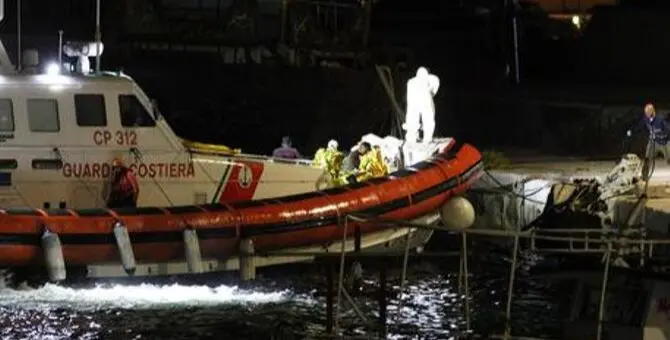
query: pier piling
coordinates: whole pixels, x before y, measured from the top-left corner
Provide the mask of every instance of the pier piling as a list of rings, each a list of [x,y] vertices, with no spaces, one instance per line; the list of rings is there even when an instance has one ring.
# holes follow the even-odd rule
[[[328,264],[326,268],[326,282],[327,286],[326,295],[326,333],[332,336],[334,329],[334,281],[335,269],[333,261],[328,261]]]
[[[387,332],[387,304],[388,300],[387,283],[387,268],[386,263],[382,263],[380,267],[379,274],[379,281],[380,287],[378,292],[379,314],[379,321],[381,334],[382,338],[386,338]]]

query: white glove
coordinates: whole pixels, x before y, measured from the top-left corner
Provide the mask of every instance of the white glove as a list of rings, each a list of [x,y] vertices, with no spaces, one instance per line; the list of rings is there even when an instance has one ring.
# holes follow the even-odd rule
[[[626,134],[629,138],[630,136],[631,138],[632,134],[631,130],[627,130]]]

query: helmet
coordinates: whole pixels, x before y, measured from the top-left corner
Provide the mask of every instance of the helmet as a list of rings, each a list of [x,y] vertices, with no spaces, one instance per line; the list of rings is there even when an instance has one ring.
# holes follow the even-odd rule
[[[329,150],[330,149],[337,150],[338,146],[338,142],[336,140],[332,139],[328,142],[327,146]]]
[[[124,165],[122,160],[119,158],[117,157],[113,159],[112,164],[113,167],[122,167]]]
[[[416,73],[416,77],[423,78],[427,77],[429,74],[428,69],[422,66],[418,68]]]

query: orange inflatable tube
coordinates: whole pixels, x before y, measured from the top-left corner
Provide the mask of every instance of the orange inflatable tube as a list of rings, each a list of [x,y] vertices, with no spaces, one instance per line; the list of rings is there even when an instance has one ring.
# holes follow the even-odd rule
[[[190,227],[197,231],[202,257],[225,259],[236,253],[241,238],[252,238],[257,252],[300,246],[322,244],[342,239],[340,219],[347,214],[373,215],[379,218],[410,220],[435,211],[451,197],[465,191],[482,173],[481,153],[471,145],[452,142],[446,149],[434,156],[411,167],[397,171],[386,177],[327,190],[277,198],[226,204],[212,204],[197,206],[154,207],[121,209],[9,209],[0,211],[0,267],[43,265],[44,258],[40,239],[46,230],[58,234],[61,242],[65,263],[69,265],[87,265],[101,263],[120,262],[113,229],[116,222],[125,225],[130,236],[136,260],[140,262],[156,262],[184,260],[183,230]],[[359,223],[362,235],[382,228],[373,223]]]

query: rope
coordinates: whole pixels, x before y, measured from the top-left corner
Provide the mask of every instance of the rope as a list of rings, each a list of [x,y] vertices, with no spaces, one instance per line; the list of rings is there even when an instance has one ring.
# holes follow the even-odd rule
[[[484,170],[484,172],[498,187],[494,189],[502,189],[506,192],[511,195],[534,203],[541,204],[545,204],[547,203],[527,197],[532,196],[538,193],[542,190],[546,189],[546,187],[542,187],[535,191],[530,194],[520,194],[516,192],[509,188],[510,185],[506,185],[501,182],[487,170]],[[487,191],[487,189],[471,189],[471,191]],[[494,190],[493,193],[497,193]],[[551,185],[546,186],[550,187]],[[493,190],[488,189],[491,191]]]
[[[547,203],[536,199],[529,198],[534,195],[549,187],[553,186],[553,184],[549,184],[541,187],[534,191],[530,193],[520,194],[509,188],[512,185],[506,185],[501,182],[492,174],[488,170],[484,170],[484,172],[497,186],[496,188],[490,189],[472,188],[468,191],[476,192],[491,193],[493,194],[508,193],[508,194],[529,202],[539,204],[545,204]],[[625,193],[621,193],[601,198],[601,200],[606,201],[620,197],[629,196],[629,194]],[[649,178],[653,173],[653,169],[655,166],[655,159],[652,163],[652,170],[650,173]],[[645,185],[645,194],[647,190]],[[648,185],[648,181],[646,181],[646,185]],[[501,190],[495,190],[497,189],[503,189]]]
[[[174,206],[175,205],[167,193],[163,188],[158,182],[155,177],[151,177],[152,181],[167,201],[170,206]],[[135,148],[131,148],[130,152],[134,157],[136,160],[141,161],[143,160],[143,156],[139,149]]]

